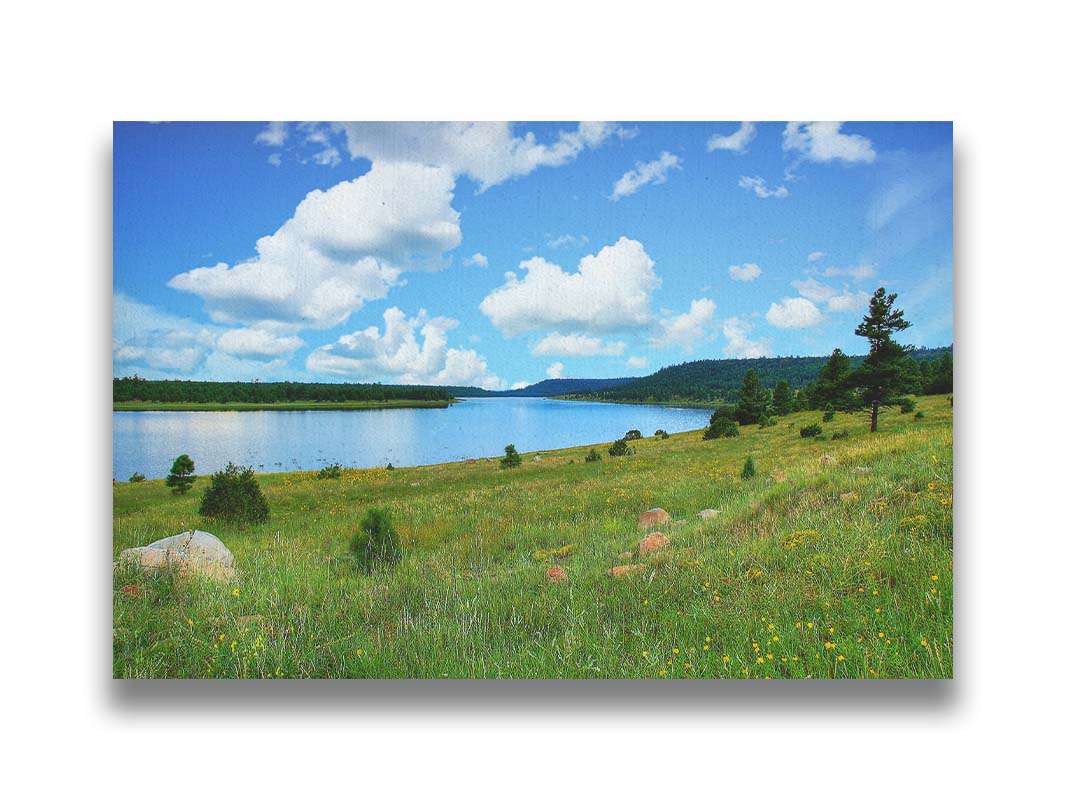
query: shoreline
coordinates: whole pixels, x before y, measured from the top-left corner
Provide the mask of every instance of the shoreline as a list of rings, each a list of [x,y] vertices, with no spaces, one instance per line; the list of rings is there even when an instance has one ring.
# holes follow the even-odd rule
[[[113,412],[176,411],[202,411],[206,412],[221,411],[327,411],[331,410],[352,411],[409,408],[446,408],[461,400],[457,398],[452,400],[355,401],[336,402],[299,401],[284,403],[253,403],[246,402],[224,403],[197,403],[137,401],[113,402]]]

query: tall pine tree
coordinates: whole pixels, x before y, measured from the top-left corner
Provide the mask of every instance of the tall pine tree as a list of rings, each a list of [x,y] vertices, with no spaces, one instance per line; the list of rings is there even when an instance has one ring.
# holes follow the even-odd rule
[[[824,409],[828,404],[838,411],[851,411],[859,408],[859,402],[854,389],[849,380],[851,375],[850,359],[839,348],[834,350],[821,370],[815,384],[809,388],[810,406],[814,409]]]
[[[902,310],[892,308],[898,295],[888,294],[883,287],[875,292],[870,301],[868,312],[854,333],[868,340],[870,347],[868,356],[857,370],[850,376],[849,383],[857,388],[864,407],[870,408],[871,419],[870,432],[877,431],[878,412],[881,407],[899,405],[903,394],[915,391],[919,372],[906,363],[913,347],[909,345],[902,345],[893,339],[892,335],[908,328],[912,324],[904,319]]]
[[[770,393],[763,385],[755,370],[749,369],[744,376],[739,393],[739,399],[736,407],[735,418],[738,423],[742,425],[752,424],[758,421],[761,415],[766,413],[770,399]]]

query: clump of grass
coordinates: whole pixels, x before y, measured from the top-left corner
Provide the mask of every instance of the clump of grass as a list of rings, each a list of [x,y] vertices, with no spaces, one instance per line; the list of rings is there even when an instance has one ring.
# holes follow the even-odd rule
[[[602,457],[599,452],[595,448],[591,448],[583,460],[587,463],[592,463],[597,462],[602,460]]]

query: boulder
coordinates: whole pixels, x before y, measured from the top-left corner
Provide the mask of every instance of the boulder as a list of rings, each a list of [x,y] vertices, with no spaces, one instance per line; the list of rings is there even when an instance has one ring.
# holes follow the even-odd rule
[[[557,566],[552,566],[546,572],[546,579],[551,583],[559,583],[567,581],[568,577],[566,572],[563,567]]]
[[[145,570],[168,568],[176,570],[179,575],[197,574],[220,581],[231,581],[235,576],[233,555],[219,539],[212,534],[204,531],[195,530],[158,540],[146,546],[123,550],[119,556],[119,564],[133,565]]]
[[[656,531],[651,533],[642,540],[639,545],[638,551],[641,556],[670,545],[670,539],[661,532]]]
[[[642,571],[646,568],[646,564],[628,564],[613,567],[608,570],[608,575],[615,577],[624,577],[631,574]]]
[[[698,517],[704,520],[712,519],[719,515],[721,511],[714,509],[705,509],[698,512]]]
[[[640,514],[638,522],[640,528],[645,529],[649,529],[658,525],[664,524],[670,521],[670,515],[664,509],[656,507]]]

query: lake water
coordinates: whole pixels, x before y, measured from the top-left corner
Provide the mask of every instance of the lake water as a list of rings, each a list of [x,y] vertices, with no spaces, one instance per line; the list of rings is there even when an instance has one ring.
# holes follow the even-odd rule
[[[228,461],[263,472],[314,470],[336,462],[346,467],[411,466],[503,455],[504,445],[514,443],[520,453],[612,441],[635,427],[648,437],[661,428],[671,433],[706,427],[711,410],[553,400],[540,398],[471,398],[443,409],[395,409],[352,411],[142,412],[113,412],[113,477],[124,482],[136,471],[152,479],[166,476],[175,457],[186,452],[195,462],[197,474],[208,474],[223,468]]]

